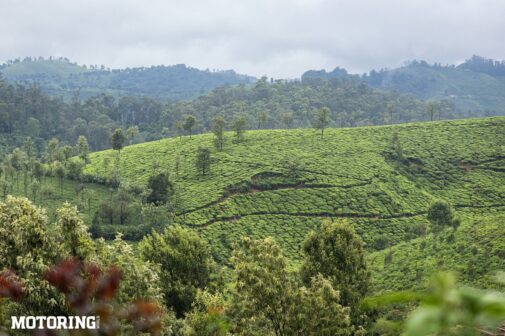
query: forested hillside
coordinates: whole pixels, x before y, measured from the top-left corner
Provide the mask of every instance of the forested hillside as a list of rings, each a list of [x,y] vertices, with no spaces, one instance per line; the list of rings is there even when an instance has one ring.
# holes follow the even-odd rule
[[[458,66],[435,64],[431,65],[424,61],[414,61],[403,67],[390,69],[373,70],[369,73],[362,76],[348,74],[344,69],[338,68],[330,72],[323,71],[307,71],[301,78],[323,78],[328,80],[334,78],[359,78],[372,87],[383,90],[393,90],[406,93],[410,93],[421,99],[426,99],[436,101],[450,101],[458,111],[475,116],[505,115],[505,62],[486,59],[478,56],[474,56]]]
[[[396,93],[383,93],[352,80],[288,82],[271,82],[263,78],[252,86],[220,87],[191,102],[164,102],[150,97],[130,96],[118,98],[103,93],[84,100],[75,97],[69,102],[45,94],[39,86],[33,85],[26,86],[10,84],[4,80],[0,80],[0,149],[8,150],[22,145],[26,137],[31,137],[39,154],[47,141],[54,137],[66,144],[74,145],[80,135],[87,137],[92,150],[110,148],[110,135],[115,128],[135,128],[134,136],[129,140],[135,143],[183,134],[207,132],[211,130],[211,120],[215,115],[225,116],[225,122],[231,127],[237,118],[244,118],[247,129],[310,127],[314,121],[314,111],[324,106],[330,107],[330,126],[343,127],[366,125],[375,125],[413,121],[430,120],[426,103],[409,96]],[[446,119],[460,116],[448,105],[440,104],[434,111],[433,119]],[[189,115],[196,119],[190,130],[184,127],[184,122]]]
[[[365,84],[352,79],[333,80],[329,81],[317,79],[298,81],[276,81],[272,82],[263,77],[251,87],[241,86],[226,88],[216,88],[207,95],[201,97],[191,102],[169,104],[167,108],[169,112],[167,117],[177,116],[187,114],[194,114],[200,121],[196,127],[205,130],[209,130],[213,116],[220,114],[231,124],[235,116],[242,116],[246,118],[249,128],[293,128],[310,127],[314,121],[313,112],[322,107],[328,107],[330,111],[330,126],[335,127],[350,127],[430,120],[426,103],[411,96],[392,92],[383,92],[370,88]],[[441,104],[437,109],[435,118],[447,119],[466,116],[457,113],[450,104]]]
[[[71,62],[65,58],[51,59],[35,58],[20,59],[0,65],[0,71],[6,79],[14,83],[21,83],[27,85],[36,83],[47,93],[56,97],[64,97],[65,100],[69,100],[77,96],[84,99],[100,94],[105,93],[117,98],[129,95],[145,96],[159,99],[163,101],[170,100],[187,100],[195,98],[218,86],[222,86],[251,83],[255,81],[254,77],[238,74],[233,71],[202,71],[182,64],[170,66],[158,66],[109,70],[103,66],[82,66]]]

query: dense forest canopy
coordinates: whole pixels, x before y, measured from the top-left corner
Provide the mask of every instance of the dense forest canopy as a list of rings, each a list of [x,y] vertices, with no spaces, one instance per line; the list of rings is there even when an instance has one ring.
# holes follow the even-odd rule
[[[320,79],[306,79],[302,81],[272,81],[262,78],[251,87],[241,86],[226,88],[218,88],[192,102],[172,103],[167,106],[167,112],[168,123],[172,123],[180,116],[187,114],[195,114],[200,121],[197,127],[203,131],[209,129],[212,118],[216,115],[223,115],[230,125],[235,115],[241,115],[246,116],[249,128],[297,128],[310,127],[314,121],[314,111],[327,106],[330,110],[330,127],[351,127],[427,120],[426,103],[411,96],[392,92],[381,92],[370,88],[364,83],[351,79],[334,79],[329,81]],[[441,119],[457,117],[459,112],[455,110],[449,101],[444,101],[440,106]],[[463,114],[458,116],[467,116],[470,114]]]
[[[124,97],[117,100],[112,96],[103,94],[92,97],[82,102],[77,99],[67,103],[60,98],[53,98],[42,92],[41,88],[36,85],[25,86],[19,85],[12,85],[0,79],[0,143],[2,148],[9,148],[15,146],[20,146],[27,137],[32,137],[38,150],[42,149],[46,141],[54,137],[63,142],[74,144],[80,135],[86,136],[89,140],[92,151],[110,147],[109,137],[112,130],[123,125],[149,125],[154,124],[158,121],[164,106],[161,102],[148,97]]]

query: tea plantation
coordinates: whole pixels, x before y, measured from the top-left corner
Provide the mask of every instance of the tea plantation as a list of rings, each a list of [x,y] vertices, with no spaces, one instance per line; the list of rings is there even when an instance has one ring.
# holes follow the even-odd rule
[[[125,147],[120,154],[120,172],[122,180],[145,186],[150,175],[157,172],[168,172],[176,187],[177,208],[175,222],[199,231],[212,245],[217,260],[227,264],[231,247],[241,236],[261,237],[274,236],[295,266],[300,259],[300,247],[305,234],[325,220],[345,219],[351,221],[366,243],[377,292],[386,289],[393,281],[399,289],[421,283],[432,270],[443,268],[457,269],[476,281],[488,281],[493,270],[505,268],[505,151],[505,117],[405,124],[391,126],[327,129],[323,136],[311,129],[247,131],[244,140],[237,142],[233,133],[228,133],[222,152],[215,149],[213,135],[207,134],[191,137],[174,138]],[[427,208],[435,199],[443,199],[452,204],[462,219],[462,224],[454,234],[448,231],[435,235],[427,232]],[[106,180],[117,153],[109,150],[94,153],[84,172],[88,179],[96,181]],[[194,165],[198,147],[210,148],[212,160],[209,173],[202,176]]]

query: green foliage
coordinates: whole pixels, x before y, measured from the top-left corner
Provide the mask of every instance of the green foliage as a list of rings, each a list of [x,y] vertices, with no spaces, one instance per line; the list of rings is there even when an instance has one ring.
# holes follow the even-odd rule
[[[428,210],[427,217],[432,225],[434,231],[439,231],[445,226],[451,226],[455,220],[454,215],[454,211],[451,205],[445,201],[441,200],[438,200],[431,204]]]
[[[58,221],[54,225],[50,224],[44,210],[35,206],[27,199],[8,196],[5,203],[0,202],[0,270],[9,269],[15,272],[23,283],[25,294],[20,301],[7,307],[12,314],[52,315],[64,313],[67,308],[63,303],[62,298],[44,279],[44,274],[49,267],[67,258],[75,257],[86,262],[95,262],[107,268],[113,266],[118,267],[122,270],[123,279],[117,299],[120,302],[130,302],[141,299],[161,300],[161,293],[159,288],[157,267],[152,264],[144,261],[134,252],[132,247],[119,237],[111,244],[107,244],[102,240],[95,241],[91,240],[86,227],[77,211],[76,207],[65,204],[58,212]]]
[[[495,113],[501,111],[505,102],[503,98],[505,87],[500,75],[493,72],[492,67],[488,67],[489,62],[475,62],[475,58],[473,58],[456,67],[452,65],[444,66],[437,64],[430,65],[423,61],[415,61],[406,66],[395,69],[377,71],[373,71],[363,78],[370,86],[386,90],[395,90],[400,92],[411,93],[420,98],[444,103],[449,100],[453,102],[455,108],[460,115],[475,115],[488,112]],[[438,106],[437,111],[428,111],[426,119],[433,120],[435,116],[439,117],[439,113],[445,114],[449,112],[443,107]],[[479,64],[485,63],[483,67]]]
[[[200,147],[198,149],[195,163],[195,167],[200,171],[202,176],[206,174],[209,171],[211,162],[211,153],[209,149],[207,148]]]
[[[235,134],[237,141],[242,141],[244,137],[245,131],[247,127],[247,120],[245,116],[241,115],[236,115],[233,121],[232,128],[235,133]]]
[[[87,140],[86,137],[81,135],[78,138],[76,146],[76,152],[79,158],[86,164],[90,162],[89,159],[89,145]]]
[[[62,249],[70,252],[70,256],[77,258],[80,260],[89,260],[93,252],[93,243],[86,227],[75,206],[71,206],[69,203],[65,203],[62,208],[57,210],[58,218],[58,228],[62,235],[61,238]]]
[[[299,158],[294,157],[290,157],[285,159],[283,163],[283,167],[285,170],[285,174],[290,178],[296,179],[300,177],[304,168],[303,164]]]
[[[430,120],[431,121],[433,121],[436,111],[436,105],[432,102],[431,101],[428,105],[428,112]]]
[[[190,309],[198,290],[210,286],[216,267],[212,260],[208,245],[196,233],[177,226],[175,227],[168,227],[161,233],[154,232],[147,236],[140,242],[139,247],[141,253],[144,259],[156,264],[160,265],[160,277],[165,305],[169,307],[173,308],[178,317],[184,316]]]
[[[111,137],[111,145],[113,149],[118,151],[119,152],[120,152],[124,145],[126,140],[126,138],[123,132],[120,128],[117,128],[114,132]]]
[[[139,133],[139,129],[138,126],[131,126],[126,130],[125,134],[127,141],[128,139],[128,144],[131,144],[135,138],[136,137],[137,137]]]
[[[8,196],[5,202],[0,203],[0,221],[1,225],[0,234],[0,247],[2,264],[1,267],[13,268],[16,272],[22,267],[21,260],[31,254],[35,261],[38,259],[44,259],[51,255],[51,249],[52,243],[47,236],[47,217],[45,211],[40,208],[33,206],[28,199]]]
[[[351,331],[349,325],[348,308],[343,308],[339,303],[339,293],[333,289],[331,282],[319,275],[312,279],[309,287],[298,287],[296,280],[292,278],[287,269],[287,261],[273,239],[255,240],[244,238],[240,249],[236,249],[233,256],[234,270],[233,296],[231,312],[235,324],[233,332],[240,335],[268,335],[273,334],[277,336],[298,334],[303,335],[350,335]]]
[[[193,336],[226,336],[230,327],[229,323],[229,319],[226,315],[225,308],[225,300],[222,294],[218,293],[214,294],[204,290],[198,290],[196,297],[193,303],[192,310],[186,315],[184,335]]]
[[[394,132],[392,137],[391,140],[389,148],[389,152],[388,154],[391,160],[395,161],[398,164],[402,164],[404,161],[403,149],[399,138],[398,133]]]
[[[134,302],[140,300],[153,300],[161,303],[163,300],[163,283],[162,272],[156,262],[151,262],[142,258],[132,245],[123,240],[119,233],[112,242],[108,243],[100,239],[95,242],[98,262],[107,267],[113,266],[119,268],[122,274],[122,279],[116,299],[120,303]]]
[[[61,298],[42,277],[48,267],[52,265],[57,258],[61,256],[54,239],[48,235],[48,220],[44,210],[34,206],[25,198],[17,198],[8,196],[5,203],[0,202],[0,272],[8,269],[16,273],[22,282],[25,294],[19,302],[7,306],[6,311],[12,315],[27,314],[35,315],[56,313],[64,311]],[[2,320],[7,322],[7,318]]]
[[[159,173],[161,174],[154,175],[149,178],[148,185],[148,189],[151,191],[147,197],[147,203],[153,203],[157,205],[166,204],[170,199],[174,192],[174,187],[172,183],[169,179],[167,175],[163,173]]]
[[[63,177],[67,177],[72,180],[79,180],[81,177],[82,172],[85,165],[85,161],[78,157],[72,157],[74,158],[70,158],[67,162],[66,173],[64,170],[63,175],[64,173]],[[56,169],[55,173],[59,178],[61,173],[61,172],[57,170]]]
[[[486,208],[481,214],[475,213],[468,210],[461,214],[464,220],[456,232],[448,228],[436,234],[432,234],[393,246],[378,252],[371,253],[368,258],[368,265],[373,275],[372,292],[381,292],[393,290],[422,289],[426,287],[431,276],[440,271],[455,271],[459,281],[466,285],[471,285],[483,288],[501,288],[493,281],[495,271],[505,269],[505,260],[502,255],[505,248],[505,241],[501,238],[505,233],[505,229],[501,223],[505,220],[502,211],[493,211]],[[384,265],[384,258],[389,254],[393,254],[392,261],[388,264]]]
[[[309,284],[312,279],[319,274],[330,280],[335,288],[339,290],[341,298],[342,305],[350,307],[354,323],[362,323],[358,318],[358,304],[364,298],[368,291],[371,284],[371,274],[367,268],[362,239],[355,232],[352,227],[345,221],[333,223],[327,221],[322,224],[318,230],[310,232],[305,239],[303,246],[304,260],[300,270],[301,276],[305,284]]]
[[[488,333],[499,327],[505,318],[505,294],[496,292],[488,292],[467,287],[459,288],[455,287],[455,278],[450,274],[440,274],[434,278],[431,292],[424,296],[421,306],[415,310],[406,323],[405,335],[409,336],[438,335],[473,335],[477,336],[485,333],[487,328]]]
[[[213,124],[212,131],[215,137],[214,143],[216,148],[219,150],[222,150],[224,145],[225,137],[224,133],[225,129],[225,123],[224,118],[220,116],[216,116],[213,120]]]
[[[185,119],[183,125],[183,129],[187,131],[189,134],[190,138],[191,138],[193,127],[194,127],[196,123],[196,119],[192,115],[188,115]]]
[[[313,124],[314,128],[321,131],[321,136],[325,135],[324,134],[324,131],[328,126],[330,122],[329,115],[330,117],[330,112],[329,108],[325,107],[323,107],[315,112],[314,120]]]
[[[362,76],[351,75],[344,69],[337,68],[331,72],[310,70],[302,75],[302,81],[311,81],[323,79],[330,81],[347,79],[360,80],[366,83],[371,87],[383,90],[389,90],[413,94],[417,97],[435,102],[439,104],[437,112],[439,120],[442,113],[447,118],[447,114],[455,111],[460,115],[471,115],[475,116],[484,114],[497,115],[502,111],[505,102],[504,97],[505,87],[502,79],[503,73],[503,62],[487,59],[477,56],[472,56],[472,58],[457,66],[453,65],[442,66],[436,63],[431,65],[424,61],[413,61],[409,64],[400,68],[390,69],[373,70],[369,73]],[[430,121],[430,112],[424,118]]]

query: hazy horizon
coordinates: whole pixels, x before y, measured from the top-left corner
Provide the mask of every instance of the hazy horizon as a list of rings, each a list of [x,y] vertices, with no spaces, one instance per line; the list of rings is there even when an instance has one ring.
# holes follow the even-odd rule
[[[234,70],[238,73],[259,77],[296,78],[308,69],[332,71],[337,66],[359,74],[375,69],[398,67],[411,60],[424,60],[430,63],[457,64],[475,55],[501,60],[505,58],[505,46],[502,42],[505,25],[502,15],[505,11],[505,2],[497,0],[402,1],[398,0],[372,1],[283,0],[271,1],[263,0],[234,2],[230,0],[191,1],[153,1],[148,3],[133,0],[81,1],[50,0],[42,2],[34,0],[1,0],[3,12],[0,22],[0,62],[28,56],[65,57],[80,64],[96,64],[114,68],[182,64],[201,69]]]

